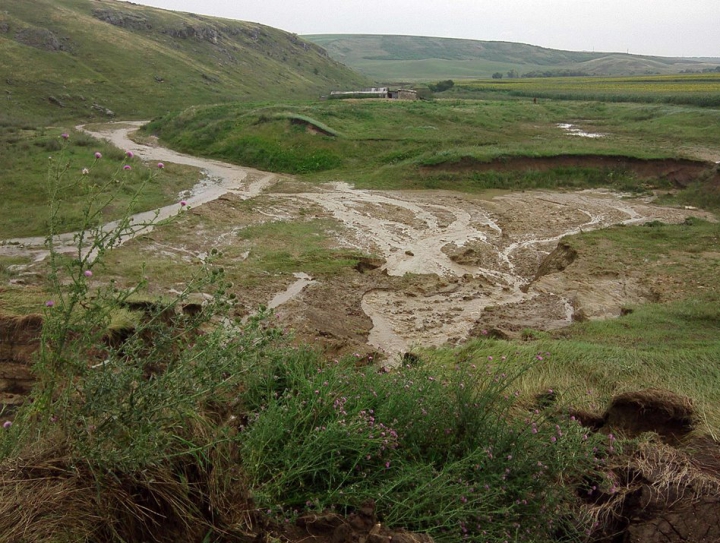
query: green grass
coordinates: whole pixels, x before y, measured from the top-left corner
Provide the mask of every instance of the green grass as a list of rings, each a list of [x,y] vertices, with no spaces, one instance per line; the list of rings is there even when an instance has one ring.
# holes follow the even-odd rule
[[[56,225],[58,232],[72,232],[82,225],[82,215],[89,196],[94,195],[97,205],[105,205],[97,221],[108,221],[116,219],[124,212],[126,205],[140,186],[145,185],[136,203],[136,211],[150,210],[178,201],[178,193],[195,185],[201,176],[196,168],[168,163],[165,169],[159,170],[155,164],[145,164],[136,158],[126,158],[124,151],[69,128],[56,127],[31,130],[12,127],[0,135],[0,167],[4,172],[0,190],[0,229],[3,239],[14,237],[41,236],[48,234],[49,208],[52,190],[56,190],[60,207]],[[66,142],[61,136],[63,132],[70,135]],[[95,159],[95,152],[100,152],[103,158]],[[61,178],[61,182],[57,185],[53,180]],[[131,170],[123,170],[127,164]]]
[[[431,357],[449,364],[462,360],[467,362],[506,357],[508,371],[518,366],[513,359],[535,357],[533,367],[518,380],[518,386],[527,402],[551,389],[557,394],[557,410],[578,409],[601,415],[616,394],[652,388],[666,389],[694,400],[698,419],[697,434],[720,435],[720,393],[714,385],[720,374],[717,362],[720,357],[720,313],[715,302],[690,299],[673,303],[644,305],[635,308],[632,314],[616,319],[580,323],[554,334],[527,334],[541,338],[524,342],[507,342],[495,340],[475,340],[456,350],[445,349],[430,353]]]
[[[479,172],[457,165],[469,161],[478,163],[522,157],[547,157],[561,155],[628,156],[641,159],[674,158],[720,152],[720,113],[716,110],[669,106],[581,102],[490,100],[446,100],[430,102],[374,101],[362,100],[288,105],[240,104],[194,108],[156,120],[146,129],[179,150],[220,158],[274,171],[303,173],[305,179],[321,181],[343,179],[368,188],[437,188],[477,191],[493,188],[535,188],[609,186],[622,190],[642,188],[646,183],[628,171],[611,167],[576,168],[536,171],[531,167],[519,172]],[[310,134],[302,127],[291,125],[287,118],[300,115],[337,132],[337,138]],[[601,132],[606,137],[594,139],[569,136],[557,124],[572,123],[586,131]],[[440,171],[429,170],[440,165]]]
[[[713,59],[708,62],[699,62],[694,60],[600,52],[563,51],[517,43],[415,36],[324,34],[303,37],[326,48],[331,56],[358,71],[382,82],[407,82],[489,78],[496,73],[506,74],[511,71],[521,75],[533,73],[558,74],[563,72],[582,73],[594,76],[679,73],[684,70],[700,71],[704,69],[714,69],[720,63],[720,59]]]
[[[263,273],[278,274],[289,274],[299,271],[304,271],[311,275],[324,275],[333,274],[356,264],[358,260],[349,257],[348,252],[329,249],[330,233],[338,227],[331,221],[312,220],[305,222],[292,221],[272,222],[243,229],[237,234],[240,243],[252,248],[248,259],[243,266],[244,272],[251,276],[259,276]]]

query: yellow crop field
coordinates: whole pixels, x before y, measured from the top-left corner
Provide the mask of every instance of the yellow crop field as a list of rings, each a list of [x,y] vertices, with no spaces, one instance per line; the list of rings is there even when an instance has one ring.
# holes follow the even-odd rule
[[[655,75],[612,77],[567,77],[545,78],[517,78],[511,79],[466,81],[459,84],[460,88],[472,92],[501,92],[518,96],[531,96],[562,99],[579,99],[617,101],[638,101],[680,103],[712,107],[720,107],[720,73]]]

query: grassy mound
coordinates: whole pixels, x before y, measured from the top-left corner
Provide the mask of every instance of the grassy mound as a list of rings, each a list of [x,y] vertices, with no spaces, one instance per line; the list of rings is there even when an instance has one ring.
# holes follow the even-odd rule
[[[705,185],[717,181],[712,165],[701,161],[671,162],[682,157],[681,149],[706,148],[720,143],[712,133],[720,121],[718,114],[671,107],[654,107],[651,116],[640,116],[639,106],[622,104],[497,101],[450,101],[420,102],[353,100],[301,105],[231,105],[194,108],[155,120],[145,129],[178,149],[277,171],[303,173],[311,180],[349,180],[359,186],[377,188],[439,188],[473,191],[495,188],[519,189],[568,187],[577,188],[604,186],[621,190],[646,190],[651,187],[670,189],[680,182],[698,181]],[[585,131],[603,135],[592,138],[573,136],[561,127],[572,121]],[[694,169],[688,179],[679,177],[682,169]],[[308,127],[322,127],[321,133]]]

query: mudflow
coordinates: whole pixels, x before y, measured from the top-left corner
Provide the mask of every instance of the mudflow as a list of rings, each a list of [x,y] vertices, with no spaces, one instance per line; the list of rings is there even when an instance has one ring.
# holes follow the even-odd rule
[[[392,360],[418,345],[435,346],[487,333],[514,335],[524,328],[551,329],[568,325],[573,319],[617,316],[623,304],[646,300],[648,294],[638,278],[608,275],[588,280],[565,273],[575,256],[559,241],[565,236],[618,224],[633,225],[649,221],[682,222],[688,215],[707,217],[702,211],[656,207],[649,200],[603,191],[556,192],[534,191],[472,195],[443,191],[361,191],[344,182],[301,188],[293,193],[273,191],[277,176],[235,165],[183,155],[162,147],[138,144],[127,137],[141,123],[120,123],[91,135],[106,139],[144,160],[181,163],[202,168],[205,177],[185,198],[194,208],[227,195],[244,200],[259,197],[262,220],[299,220],[299,210],[309,205],[342,224],[337,240],[337,246],[358,249],[375,256],[380,268],[353,284],[362,291],[350,293],[341,287],[310,277],[298,269],[295,283],[279,285],[276,292],[252,301],[274,307],[290,323],[312,320],[318,300],[351,314],[364,312],[369,323],[363,337],[366,352],[377,351]],[[27,238],[0,245],[0,254],[33,254],[38,261],[46,256],[42,239]],[[136,216],[137,225],[158,215],[161,219],[178,211],[178,204]],[[347,317],[335,314],[332,334],[319,322],[305,328],[320,336],[339,335],[337,322]],[[204,240],[222,246],[231,237],[217,231]],[[57,240],[69,249],[72,234]],[[123,238],[127,240],[148,230],[139,229]],[[347,348],[357,348],[349,338]]]

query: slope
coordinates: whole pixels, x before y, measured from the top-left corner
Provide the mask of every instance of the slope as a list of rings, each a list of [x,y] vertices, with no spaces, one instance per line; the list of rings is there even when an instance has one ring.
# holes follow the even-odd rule
[[[21,2],[0,0],[0,76],[5,106],[0,110],[17,117],[48,119],[100,116],[144,117],[197,104],[249,99],[305,98],[318,95],[334,87],[366,85],[366,79],[328,57],[323,49],[294,35],[263,25],[161,10],[112,0],[30,0]]]
[[[513,70],[520,75],[531,72],[572,72],[590,75],[627,75],[651,73],[677,73],[684,70],[699,71],[716,68],[720,63],[720,58],[708,59],[687,59],[632,55],[616,53],[562,51],[518,43],[413,36],[373,35],[327,35],[308,35],[302,37],[325,48],[333,58],[369,76],[382,81],[406,81],[451,78],[475,78],[488,77],[497,72],[504,73]]]

